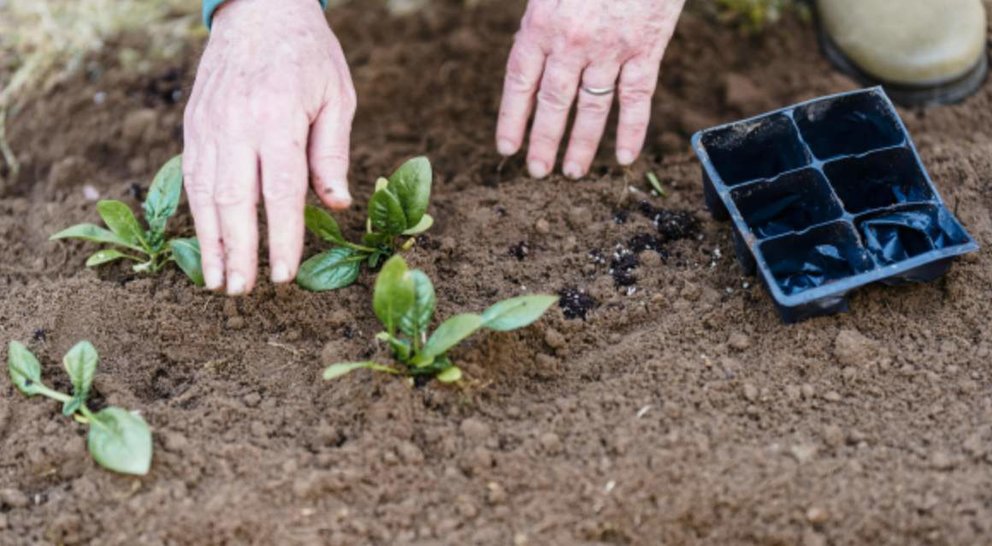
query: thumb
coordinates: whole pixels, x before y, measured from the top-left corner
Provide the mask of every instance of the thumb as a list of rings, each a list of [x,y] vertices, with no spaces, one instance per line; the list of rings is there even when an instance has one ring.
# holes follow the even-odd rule
[[[352,201],[348,186],[348,178],[350,143],[350,136],[355,107],[354,92],[350,94],[344,94],[336,101],[326,103],[316,119],[312,124],[308,154],[313,188],[322,202],[331,209],[343,209],[348,207]]]

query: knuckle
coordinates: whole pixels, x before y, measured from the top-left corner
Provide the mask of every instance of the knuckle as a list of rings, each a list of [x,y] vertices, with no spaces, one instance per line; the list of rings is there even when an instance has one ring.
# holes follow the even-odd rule
[[[518,93],[532,94],[536,91],[537,81],[527,76],[520,60],[516,59],[512,59],[508,64],[505,81],[508,90]]]
[[[189,199],[196,203],[207,201],[213,197],[213,191],[209,184],[204,181],[195,174],[192,169],[184,169],[184,185]]]
[[[272,179],[263,184],[262,191],[263,197],[267,203],[289,203],[302,200],[304,193],[300,188],[301,184],[295,177],[286,172],[281,172]]]
[[[645,85],[638,85],[634,86],[624,86],[619,89],[618,95],[618,99],[621,105],[626,106],[635,106],[650,102],[653,94],[653,89]]]
[[[223,184],[215,187],[212,196],[215,205],[222,208],[227,208],[240,207],[247,204],[254,204],[254,200],[250,191],[245,191],[241,188],[235,185],[229,184]]]
[[[537,98],[540,105],[552,111],[566,111],[571,105],[571,95],[560,82],[556,82],[552,81],[542,86]]]
[[[612,106],[612,97],[591,97],[578,101],[577,110],[581,113],[592,114],[598,116],[604,116],[609,114]]]

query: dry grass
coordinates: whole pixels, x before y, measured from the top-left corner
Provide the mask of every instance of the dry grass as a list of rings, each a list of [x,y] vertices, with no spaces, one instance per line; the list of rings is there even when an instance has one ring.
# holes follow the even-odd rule
[[[4,137],[5,121],[8,113],[16,111],[28,97],[44,93],[54,85],[80,71],[86,56],[102,49],[109,39],[128,29],[142,29],[150,37],[146,54],[152,58],[172,55],[183,41],[182,36],[197,27],[200,0],[0,0],[0,153],[9,173],[16,177],[18,166],[15,154]]]

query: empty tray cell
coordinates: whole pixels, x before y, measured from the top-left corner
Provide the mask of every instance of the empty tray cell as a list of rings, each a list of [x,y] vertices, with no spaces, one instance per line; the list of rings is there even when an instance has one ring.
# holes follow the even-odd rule
[[[894,112],[887,101],[875,92],[865,92],[815,102],[796,108],[794,118],[802,135],[816,157],[823,160],[842,155],[862,154],[876,149],[894,146],[903,142],[903,134]]]
[[[849,212],[855,214],[866,211],[901,204],[934,200],[934,195],[920,165],[911,151],[906,148],[892,148],[867,155],[862,157],[841,159],[825,165],[824,170],[831,184]]]
[[[714,167],[725,185],[731,186],[754,180],[774,177],[786,171],[797,169],[809,165],[808,153],[800,140],[795,126],[789,118],[782,113],[758,119],[738,123],[708,132],[702,138],[702,143]]]
[[[840,218],[843,214],[843,208],[832,192],[828,182],[819,171],[812,169],[804,169],[788,173],[770,181],[763,181],[736,188],[731,192],[731,196],[749,228],[759,238],[767,238],[795,231],[801,231],[811,226]]]
[[[960,225],[945,209],[932,205],[900,208],[895,210],[871,214],[859,219],[857,224],[867,248],[876,262],[882,265],[891,265],[914,257],[927,252],[969,243],[969,238]]]
[[[846,222],[836,222],[812,229],[804,233],[788,235],[766,241],[760,245],[764,259],[777,284],[785,295],[790,296],[871,270],[874,266],[865,249],[861,245],[852,226]]]

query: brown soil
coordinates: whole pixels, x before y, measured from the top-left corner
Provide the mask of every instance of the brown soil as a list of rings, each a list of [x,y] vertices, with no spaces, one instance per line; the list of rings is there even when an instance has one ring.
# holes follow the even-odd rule
[[[563,292],[574,305],[598,303],[569,321],[560,310],[523,332],[479,335],[453,355],[470,378],[461,388],[419,387],[364,372],[330,384],[317,379],[325,362],[386,354],[372,339],[377,326],[369,305],[370,276],[340,293],[318,294],[263,284],[251,297],[233,300],[194,289],[177,273],[138,279],[123,269],[83,270],[87,246],[46,242],[47,233],[97,216],[82,187],[135,204],[133,184],[146,184],[157,165],[181,148],[181,108],[201,44],[189,43],[180,63],[152,70],[152,77],[124,73],[110,55],[93,59],[85,76],[31,103],[11,119],[10,136],[25,160],[23,175],[5,186],[0,204],[0,340],[22,339],[45,360],[45,376],[64,387],[58,358],[78,339],[91,339],[102,353],[97,401],[139,409],[154,429],[155,460],[147,478],[127,478],[101,470],[85,456],[84,429],[60,416],[57,404],[21,397],[5,380],[0,388],[0,543],[224,544],[982,544],[992,537],[992,387],[989,368],[992,255],[987,249],[962,260],[940,282],[895,288],[871,286],[853,296],[851,313],[788,326],[780,322],[766,293],[733,262],[729,229],[704,213],[698,164],[686,148],[694,129],[854,86],[820,58],[811,28],[790,20],[757,38],[743,38],[698,15],[685,15],[665,63],[646,157],[629,173],[610,166],[608,150],[587,181],[529,180],[517,159],[500,167],[491,143],[504,59],[523,6],[499,1],[468,11],[453,0],[401,20],[359,1],[330,14],[352,64],[361,103],[354,132],[353,185],[360,200],[371,192],[371,181],[412,155],[429,154],[438,172],[433,212],[439,223],[408,259],[436,279],[445,316],[526,291]],[[943,195],[985,249],[992,247],[992,87],[958,107],[902,112]],[[638,208],[642,198],[655,207],[692,212],[700,221],[698,235],[671,243]],[[669,190],[666,200],[628,192],[627,184],[646,189],[644,171],[653,169]],[[633,278],[628,287],[609,274],[614,259]],[[618,245],[637,251],[635,265],[614,254]],[[360,230],[361,210],[343,215],[349,229]],[[190,232],[191,220],[185,209],[174,227]],[[141,35],[111,45],[141,47]]]

